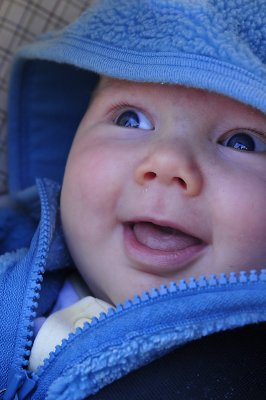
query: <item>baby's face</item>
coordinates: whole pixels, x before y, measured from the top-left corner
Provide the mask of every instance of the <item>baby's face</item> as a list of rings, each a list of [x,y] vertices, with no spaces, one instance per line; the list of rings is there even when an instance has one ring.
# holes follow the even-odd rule
[[[199,90],[167,85],[130,83],[103,78],[93,100],[80,125],[69,156],[62,190],[61,205],[63,226],[67,242],[76,265],[95,296],[113,303],[121,302],[137,293],[180,279],[240,270],[266,266],[266,117],[261,113],[228,98]]]

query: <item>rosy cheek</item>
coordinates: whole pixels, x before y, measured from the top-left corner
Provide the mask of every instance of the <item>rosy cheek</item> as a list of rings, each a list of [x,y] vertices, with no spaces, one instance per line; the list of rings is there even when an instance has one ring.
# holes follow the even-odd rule
[[[108,203],[110,204],[116,192],[119,181],[118,172],[113,160],[115,159],[110,152],[102,147],[98,148],[92,148],[87,151],[81,151],[73,155],[69,163],[67,177],[74,195],[79,203],[83,205],[88,213],[93,209],[94,212],[103,211],[103,205],[105,202],[105,208]]]
[[[228,178],[226,182],[223,183],[217,191],[214,200],[214,210],[215,219],[214,223],[226,232],[227,232],[229,237],[233,237],[239,240],[246,241],[248,237],[251,241],[255,236],[259,241],[263,236],[266,241],[266,214],[264,205],[266,197],[266,190],[262,184],[261,180],[247,175],[242,174],[232,179]]]
[[[244,251],[248,251],[245,246],[254,246],[258,249],[265,247],[266,239],[266,220],[265,211],[263,211],[263,204],[262,199],[257,196],[251,198],[247,194],[243,194],[233,203],[227,206],[227,214],[224,223],[227,223],[230,228],[229,232],[229,236],[232,235],[239,242],[243,244]]]

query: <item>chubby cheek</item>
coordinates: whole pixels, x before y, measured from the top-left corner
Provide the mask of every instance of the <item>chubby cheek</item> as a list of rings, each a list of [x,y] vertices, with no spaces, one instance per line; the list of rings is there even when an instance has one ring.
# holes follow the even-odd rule
[[[67,242],[73,257],[82,266],[85,258],[89,259],[94,265],[93,254],[97,247],[97,260],[99,257],[99,247],[106,246],[106,252],[111,252],[114,242],[117,243],[121,228],[117,222],[121,203],[121,199],[123,199],[125,189],[132,173],[132,169],[128,160],[131,159],[125,151],[117,143],[113,144],[89,141],[90,143],[82,141],[75,142],[70,154],[67,165],[64,180],[61,199],[61,206],[63,227]]]
[[[266,183],[262,178],[247,174],[233,174],[220,182],[219,186],[216,190],[213,202],[214,218],[213,223],[216,242],[222,251],[232,255],[233,260],[235,255],[241,263],[255,263],[266,262],[266,211],[265,207],[266,193]]]
[[[65,176],[65,183],[70,196],[75,198],[76,205],[84,215],[102,215],[106,212],[114,212],[118,200],[120,195],[122,184],[124,183],[123,178],[125,171],[121,166],[122,161],[120,156],[112,152],[112,148],[102,146],[92,147],[75,152],[70,157]],[[120,160],[118,164],[117,160]]]

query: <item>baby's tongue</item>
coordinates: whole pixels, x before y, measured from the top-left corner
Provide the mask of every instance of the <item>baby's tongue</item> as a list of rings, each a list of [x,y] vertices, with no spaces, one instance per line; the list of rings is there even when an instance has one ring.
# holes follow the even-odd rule
[[[138,241],[142,244],[150,248],[156,250],[169,251],[179,251],[191,246],[199,244],[200,240],[196,238],[171,228],[157,225],[147,222],[139,222],[134,224],[133,230]]]

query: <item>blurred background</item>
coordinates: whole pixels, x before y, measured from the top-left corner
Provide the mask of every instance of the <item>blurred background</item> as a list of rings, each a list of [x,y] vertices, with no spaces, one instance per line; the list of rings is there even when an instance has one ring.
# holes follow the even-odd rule
[[[60,29],[79,16],[89,4],[89,0],[0,0],[0,195],[7,193],[7,184],[8,176],[6,155],[7,147],[7,140],[6,136],[7,122],[8,117],[7,112],[7,100],[9,76],[11,64],[14,54],[18,48],[34,40],[37,35],[48,31]]]

